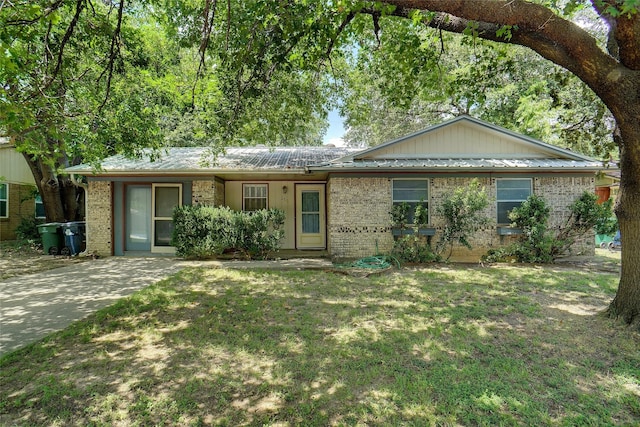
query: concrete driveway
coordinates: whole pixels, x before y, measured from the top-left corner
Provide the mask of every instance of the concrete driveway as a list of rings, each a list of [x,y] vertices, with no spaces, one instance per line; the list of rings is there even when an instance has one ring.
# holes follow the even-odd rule
[[[0,282],[0,355],[38,340],[55,331],[63,329],[73,322],[82,319],[97,310],[110,305],[118,300],[160,280],[180,270],[188,264],[174,258],[136,258],[112,257],[82,263],[38,273],[14,277]]]
[[[324,259],[287,259],[275,261],[186,261],[171,257],[143,258],[109,257],[37,273],[13,277],[0,282],[0,355],[34,342],[53,332],[58,331],[100,309],[109,306],[118,300],[181,270],[186,267],[227,268],[238,269],[257,268],[280,269],[326,269],[332,267],[331,261]]]

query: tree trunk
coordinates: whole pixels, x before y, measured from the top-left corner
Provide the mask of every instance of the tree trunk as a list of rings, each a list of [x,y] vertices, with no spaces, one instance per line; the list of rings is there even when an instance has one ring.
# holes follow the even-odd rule
[[[75,187],[68,177],[58,175],[53,167],[44,162],[42,158],[23,153],[32,173],[45,210],[46,222],[62,222],[73,221],[79,218],[77,216],[78,208],[77,197],[79,189]]]
[[[621,174],[620,189],[615,208],[615,212],[618,219],[621,234],[622,250],[621,274],[618,290],[614,299],[608,308],[608,312],[611,317],[622,319],[626,323],[640,323],[640,237],[640,184],[640,131],[638,124],[633,125],[633,119],[631,125],[621,129],[623,134],[620,146],[620,162]]]

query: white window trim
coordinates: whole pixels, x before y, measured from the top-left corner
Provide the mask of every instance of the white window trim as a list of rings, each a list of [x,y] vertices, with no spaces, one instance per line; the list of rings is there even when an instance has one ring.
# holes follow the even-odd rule
[[[245,200],[246,202],[247,197],[245,196],[245,192],[246,188],[253,187],[264,187],[266,191],[265,194],[265,209],[269,208],[269,183],[242,183],[242,210],[246,212]],[[249,197],[249,199],[263,199],[262,197]]]
[[[427,185],[427,193],[426,198],[422,201],[427,204],[428,216],[428,224],[431,224],[431,204],[429,199],[431,192],[430,185],[431,183],[429,178],[393,178],[392,181],[391,192],[392,206],[396,203],[401,203],[405,202],[410,203],[420,203],[420,200],[394,200],[394,182],[399,181],[425,181]],[[406,224],[409,225],[414,225],[412,224]]]
[[[6,197],[6,199],[0,199],[5,201],[6,210],[5,215],[0,214],[0,218],[8,218],[10,210],[9,203],[10,196],[9,195],[9,184],[4,182],[3,181],[0,185],[4,185],[6,189],[5,193]]]
[[[498,222],[499,208],[498,209],[499,203],[510,202],[523,202],[527,199],[510,199],[498,200],[498,181],[512,181],[516,180],[525,181],[529,181],[530,196],[534,194],[533,183],[533,178],[496,178],[496,220],[497,224],[500,225],[511,224],[509,223],[502,223]]]

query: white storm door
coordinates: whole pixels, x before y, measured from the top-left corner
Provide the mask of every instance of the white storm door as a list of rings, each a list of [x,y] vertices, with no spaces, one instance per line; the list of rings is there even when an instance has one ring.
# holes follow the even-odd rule
[[[174,253],[176,249],[170,245],[174,226],[172,219],[173,211],[176,206],[181,206],[182,196],[182,184],[152,184],[152,237],[153,237],[151,249],[151,253]]]
[[[296,184],[296,245],[298,249],[326,249],[326,230],[325,207],[325,188],[324,184]]]

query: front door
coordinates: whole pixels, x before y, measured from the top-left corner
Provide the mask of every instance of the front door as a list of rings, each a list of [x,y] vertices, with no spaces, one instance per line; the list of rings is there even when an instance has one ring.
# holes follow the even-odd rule
[[[182,184],[152,184],[152,235],[153,237],[151,251],[155,253],[171,253],[175,252],[175,248],[171,246],[171,241],[173,230],[173,222],[172,217],[174,208],[181,205],[182,195]]]
[[[325,184],[296,184],[296,244],[298,249],[326,249],[325,193]]]

